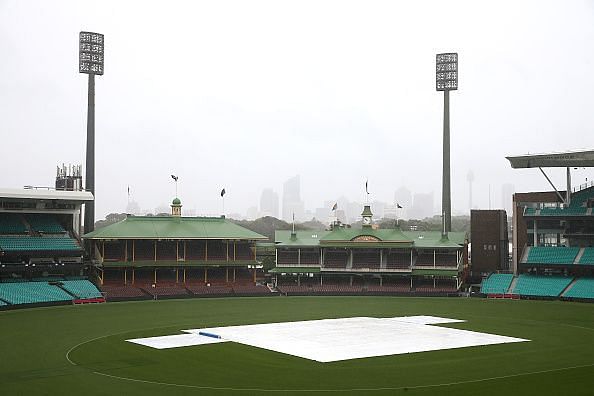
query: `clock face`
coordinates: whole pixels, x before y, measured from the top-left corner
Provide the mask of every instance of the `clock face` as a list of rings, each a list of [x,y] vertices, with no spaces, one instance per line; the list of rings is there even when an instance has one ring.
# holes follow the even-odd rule
[[[371,218],[367,217],[364,217],[363,219],[363,223],[366,224],[370,224],[371,222]]]

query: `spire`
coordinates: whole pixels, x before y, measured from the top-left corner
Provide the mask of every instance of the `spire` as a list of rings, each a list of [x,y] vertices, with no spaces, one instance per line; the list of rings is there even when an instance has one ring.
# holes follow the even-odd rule
[[[174,216],[181,217],[181,209],[182,207],[181,200],[177,197],[173,199],[171,206],[171,215]]]

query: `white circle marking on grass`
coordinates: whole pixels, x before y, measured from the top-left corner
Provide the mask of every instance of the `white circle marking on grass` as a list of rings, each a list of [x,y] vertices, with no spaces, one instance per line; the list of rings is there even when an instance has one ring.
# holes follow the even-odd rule
[[[250,392],[285,393],[314,393],[359,392],[375,392],[395,390],[403,390],[433,388],[484,382],[525,376],[542,374],[590,367],[594,367],[594,363],[589,364],[535,371],[483,378],[444,383],[407,386],[389,387],[367,388],[317,389],[300,389],[246,388],[220,387],[162,382],[118,376],[97,371],[92,371],[93,374],[119,380],[164,386],[195,389],[219,391]],[[82,342],[70,348],[67,352],[65,356],[69,363],[78,367],[80,365],[70,359],[70,353],[77,348],[85,344],[104,338],[136,331],[141,331],[171,328],[181,326],[179,325],[165,326],[121,332],[96,337]],[[579,328],[587,330],[594,331],[593,328],[564,324],[557,324],[560,325]]]

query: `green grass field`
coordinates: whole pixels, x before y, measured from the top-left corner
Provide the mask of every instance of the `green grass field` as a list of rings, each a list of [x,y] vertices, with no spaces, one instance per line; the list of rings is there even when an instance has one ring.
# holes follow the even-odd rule
[[[327,297],[274,297],[170,300],[40,308],[0,312],[0,395],[59,394],[111,395],[194,394],[217,395],[278,394],[366,394],[448,395],[594,395],[594,304],[542,301],[521,301],[451,298]],[[529,339],[528,342],[389,356],[328,363],[321,363],[238,344],[228,343],[163,350],[156,350],[124,342],[130,338],[174,334],[183,329],[217,326],[357,316],[390,317],[403,315],[432,315],[468,320],[447,326]]]

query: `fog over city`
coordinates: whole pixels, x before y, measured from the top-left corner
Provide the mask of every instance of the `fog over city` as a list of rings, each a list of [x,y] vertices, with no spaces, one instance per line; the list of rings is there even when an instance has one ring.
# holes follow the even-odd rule
[[[96,218],[129,209],[129,202],[135,202],[139,211],[167,211],[176,189],[170,174],[179,176],[178,191],[186,214],[222,214],[221,188],[226,190],[224,209],[226,214],[261,215],[261,193],[268,188],[279,197],[279,217],[283,212],[283,184],[298,175],[304,216],[315,215],[316,208],[328,209],[338,201],[341,209],[350,202],[378,201],[394,206],[396,190],[434,196],[427,215],[438,214],[441,202],[443,94],[435,90],[435,53],[459,52],[459,89],[450,93],[452,194],[452,214],[469,213],[469,182],[472,178],[472,207],[501,208],[510,205],[512,191],[539,191],[552,189],[537,169],[512,170],[504,156],[591,148],[594,123],[594,3],[590,1],[503,1],[490,3],[467,1],[205,1],[201,2],[95,1],[32,1],[0,0],[0,127],[2,171],[0,187],[53,186],[57,164],[85,164],[87,76],[78,73],[78,35],[81,30],[105,34],[105,74],[96,78]],[[574,186],[593,178],[587,168],[573,170]],[[547,171],[560,190],[565,188],[565,169]]]

